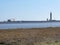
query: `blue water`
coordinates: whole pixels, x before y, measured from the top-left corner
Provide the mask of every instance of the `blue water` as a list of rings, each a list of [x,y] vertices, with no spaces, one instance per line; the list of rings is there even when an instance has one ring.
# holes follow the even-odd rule
[[[60,27],[60,22],[46,22],[44,23],[21,23],[9,24],[0,24],[0,29],[8,29],[21,28],[40,28],[53,27]]]

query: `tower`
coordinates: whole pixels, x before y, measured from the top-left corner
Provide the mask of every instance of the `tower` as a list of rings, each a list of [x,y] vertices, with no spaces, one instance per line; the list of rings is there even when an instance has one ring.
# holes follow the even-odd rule
[[[50,12],[50,21],[52,21],[52,12]]]

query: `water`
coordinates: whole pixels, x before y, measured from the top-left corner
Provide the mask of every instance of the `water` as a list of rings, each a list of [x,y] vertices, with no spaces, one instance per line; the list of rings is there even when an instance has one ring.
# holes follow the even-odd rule
[[[43,23],[21,23],[9,24],[0,24],[0,29],[8,29],[21,28],[40,28],[53,27],[60,27],[60,22],[45,22]]]

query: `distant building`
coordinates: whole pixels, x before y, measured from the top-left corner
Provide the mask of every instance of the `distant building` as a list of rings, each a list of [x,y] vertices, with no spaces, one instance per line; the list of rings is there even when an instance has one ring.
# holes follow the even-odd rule
[[[11,18],[11,21],[15,21],[15,19],[13,18]]]
[[[11,20],[9,18],[7,22],[11,22]]]
[[[52,21],[52,12],[50,12],[50,21]]]
[[[8,19],[8,22],[12,22],[16,20],[14,19],[13,17],[12,19]]]
[[[47,20],[48,22],[48,17]]]

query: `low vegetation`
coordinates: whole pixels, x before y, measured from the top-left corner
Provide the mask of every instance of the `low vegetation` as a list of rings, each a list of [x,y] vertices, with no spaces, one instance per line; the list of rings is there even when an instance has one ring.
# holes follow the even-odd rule
[[[1,30],[0,28],[0,45],[60,45],[60,28],[34,28],[32,29],[9,29]]]

